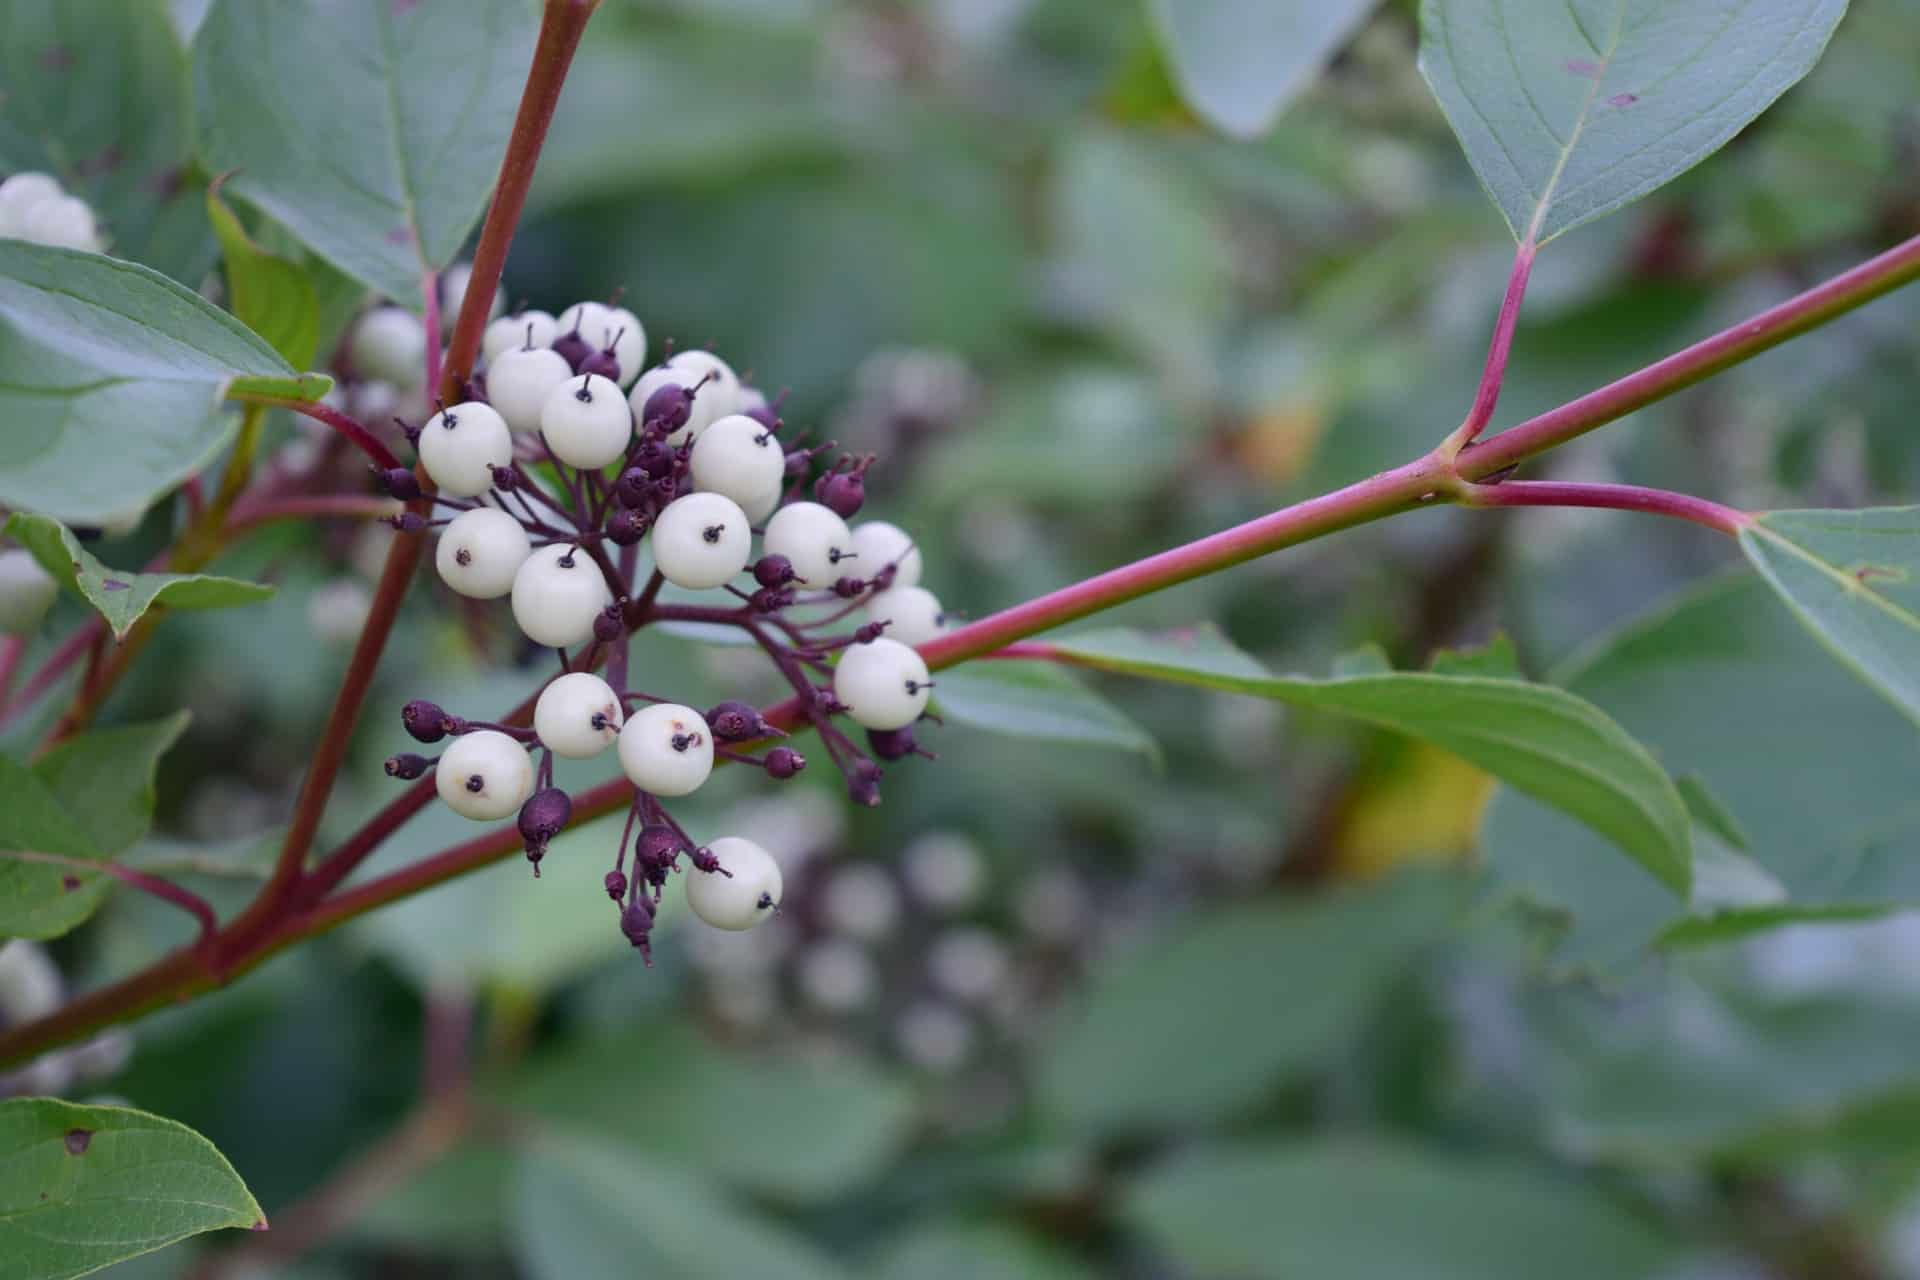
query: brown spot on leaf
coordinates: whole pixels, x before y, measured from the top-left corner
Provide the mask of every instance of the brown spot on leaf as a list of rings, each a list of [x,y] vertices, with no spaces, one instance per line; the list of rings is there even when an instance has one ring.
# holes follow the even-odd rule
[[[66,874],[62,876],[62,886],[64,891],[71,892],[77,890],[82,886],[82,881],[76,876],[72,874]]]
[[[121,580],[109,578],[102,581],[102,589],[108,591],[118,591],[131,589],[131,584]]]
[[[384,238],[388,244],[398,246],[405,246],[413,243],[413,234],[409,228],[403,227],[388,231]]]
[[[69,1154],[76,1156],[83,1155],[88,1149],[94,1132],[83,1128],[75,1128],[68,1131],[64,1137],[64,1143]]]
[[[1630,93],[1621,93],[1612,96],[1606,100],[1608,105],[1617,108],[1623,108],[1638,103],[1638,95]]]
[[[1600,66],[1595,62],[1584,59],[1574,59],[1566,62],[1563,68],[1570,74],[1587,78],[1597,78],[1601,71]]]
[[[77,60],[72,50],[64,45],[49,46],[40,56],[39,63],[43,70],[59,72],[71,69]]]

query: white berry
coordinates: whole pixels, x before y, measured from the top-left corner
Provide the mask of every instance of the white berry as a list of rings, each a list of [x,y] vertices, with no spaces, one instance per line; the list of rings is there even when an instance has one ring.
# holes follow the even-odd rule
[[[536,348],[550,347],[558,333],[557,322],[551,314],[538,310],[528,310],[515,315],[504,316],[489,323],[483,335],[483,354],[489,366],[505,351],[530,346]]]
[[[24,225],[27,213],[36,205],[44,201],[64,196],[65,192],[58,180],[45,173],[27,171],[14,174],[0,182],[0,235],[17,236]]]
[[[890,587],[894,589],[917,586],[921,578],[923,567],[922,557],[911,535],[890,522],[874,520],[861,523],[852,530],[852,544],[859,576],[869,580],[878,576],[884,567],[893,564],[895,571]]]
[[[721,405],[718,417],[738,411],[742,382],[729,364],[713,353],[696,348],[677,353],[666,362],[667,366],[690,376],[694,382],[707,378],[703,392],[712,391]]]
[[[369,310],[355,325],[350,343],[349,354],[354,371],[361,379],[380,379],[406,388],[421,385],[425,378],[426,333],[422,319],[401,307],[388,305]]]
[[[556,755],[567,759],[587,759],[596,756],[617,739],[625,717],[619,699],[604,679],[587,672],[574,672],[557,677],[542,692],[535,707],[534,728],[542,743]]]
[[[515,813],[524,803],[533,789],[534,773],[527,751],[511,737],[496,730],[475,730],[453,739],[435,768],[436,789],[442,800],[459,815],[477,821],[496,821]]]
[[[519,522],[502,510],[484,507],[462,512],[442,532],[436,549],[435,566],[442,581],[459,595],[477,599],[496,599],[510,593],[518,570],[531,553],[530,539]]]
[[[511,431],[527,433],[541,429],[542,411],[555,389],[572,377],[572,369],[564,357],[549,348],[517,346],[502,352],[489,363],[486,375],[489,403],[501,414]]]
[[[619,366],[619,383],[623,388],[630,387],[637,381],[644,366],[647,349],[646,333],[639,319],[632,311],[622,308],[611,308],[605,318],[606,332],[597,345],[603,349],[611,344],[613,355]]]
[[[696,438],[690,453],[691,476],[695,489],[722,494],[744,507],[764,503],[770,494],[777,499],[785,480],[785,453],[779,441],[761,423],[737,413],[717,420]]]
[[[751,557],[752,538],[749,520],[738,504],[719,493],[694,493],[680,497],[663,509],[653,525],[651,545],[656,568],[673,585],[696,590],[720,587],[742,571]]]
[[[473,272],[471,262],[450,265],[440,278],[442,302],[440,318],[443,332],[448,334],[452,332],[464,303]],[[497,285],[489,309],[489,317],[500,317],[505,310],[506,300],[504,289]]]
[[[512,609],[519,628],[538,645],[565,650],[592,638],[595,619],[613,600],[600,566],[584,551],[569,544],[556,544],[534,550],[519,569],[512,586]]]
[[[559,461],[584,470],[598,470],[623,457],[632,438],[632,417],[625,397],[614,381],[590,374],[568,379],[550,392],[540,413],[540,428],[550,452]]]
[[[926,709],[932,688],[929,669],[916,651],[904,644],[883,636],[869,643],[853,645],[846,649],[834,671],[834,696],[847,707],[850,717],[864,728],[885,731],[903,728],[917,720]]]
[[[53,604],[59,589],[57,580],[42,567],[30,552],[23,549],[0,550],[0,633],[25,634],[35,630]]]
[[[817,588],[830,587],[838,577],[847,575],[864,576],[858,560],[849,560],[843,569],[840,563],[853,552],[851,535],[844,520],[827,507],[812,501],[788,504],[775,513],[765,527],[764,542],[766,553],[786,556],[801,582]]]
[[[711,732],[703,716],[690,707],[663,702],[642,707],[628,719],[618,738],[618,755],[623,772],[636,787],[657,796],[676,797],[694,792],[706,781],[713,768],[714,753]]]
[[[693,871],[687,879],[688,905],[701,920],[714,927],[731,931],[749,930],[773,915],[783,895],[783,878],[779,865],[763,847],[743,837],[722,837],[707,846],[725,873]]]
[[[51,246],[91,252],[99,252],[104,246],[99,234],[92,209],[84,200],[71,196],[57,196],[34,202],[19,221],[20,238]]]
[[[421,430],[417,443],[418,457],[442,495],[459,498],[473,497],[488,491],[493,485],[492,469],[510,465],[513,451],[508,425],[498,412],[484,402],[463,402],[435,414]]]
[[[682,387],[693,392],[686,422],[667,437],[667,442],[676,446],[696,437],[726,412],[722,399],[711,384],[694,389],[699,380],[698,376],[688,371],[661,365],[649,371],[634,384],[628,396],[635,423],[644,428],[647,401],[659,390],[669,385]]]
[[[918,646],[933,640],[945,630],[944,615],[940,602],[929,590],[915,586],[896,586],[870,596],[866,604],[866,614],[869,622],[887,622],[885,637],[910,646]]]

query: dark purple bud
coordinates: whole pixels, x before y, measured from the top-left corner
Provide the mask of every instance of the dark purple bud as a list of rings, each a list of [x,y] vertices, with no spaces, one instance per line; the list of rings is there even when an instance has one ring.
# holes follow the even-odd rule
[[[623,934],[633,946],[641,951],[646,961],[650,964],[650,932],[653,921],[653,910],[651,902],[644,896],[636,896],[621,912],[620,927]]]
[[[686,847],[686,843],[676,829],[662,824],[651,824],[642,828],[636,840],[636,856],[642,864],[651,867],[667,867]]]
[[[871,760],[859,759],[847,773],[848,795],[854,803],[868,807],[877,807],[881,801],[879,785],[884,771]]]
[[[778,432],[785,424],[771,404],[764,404],[755,408],[743,411],[745,415],[772,432]]]
[[[686,852],[690,862],[697,871],[708,874],[719,874],[731,879],[731,872],[725,869],[711,850],[703,846],[690,849]]]
[[[535,792],[524,804],[518,817],[518,828],[527,845],[530,854],[537,848],[543,852],[546,844],[566,826],[572,816],[572,805],[569,795],[561,788],[549,787]]]
[[[519,475],[512,467],[504,466],[492,466],[490,472],[494,487],[503,491],[509,491],[517,488],[519,484]]]
[[[690,415],[694,394],[678,384],[669,383],[655,390],[648,398],[643,409],[642,422],[645,427],[659,427],[669,433],[676,431],[685,425]]]
[[[658,435],[643,438],[633,454],[633,460],[636,466],[648,476],[657,479],[672,475],[679,462],[678,451]]]
[[[621,870],[614,870],[607,873],[603,882],[606,891],[611,900],[617,903],[627,894],[628,882],[626,875]]]
[[[388,776],[409,781],[422,777],[432,768],[434,761],[421,755],[410,753],[399,753],[389,758],[385,763],[385,771]]]
[[[753,566],[753,576],[762,587],[773,589],[781,588],[796,580],[797,576],[789,559],[783,555],[772,554],[761,557]]]
[[[404,467],[396,467],[379,472],[382,485],[391,496],[403,500],[410,500],[420,497],[422,493],[417,478],[412,470]]]
[[[623,508],[615,512],[608,518],[605,528],[607,538],[617,546],[624,547],[635,545],[643,538],[651,523],[651,516],[637,505]]]
[[[618,382],[620,375],[620,364],[610,348],[589,353],[575,368],[577,373],[596,375]]]
[[[787,453],[785,459],[785,477],[790,480],[802,478],[810,472],[815,450],[799,449]]]
[[[886,627],[891,625],[891,619],[886,619],[866,623],[857,628],[854,634],[854,643],[863,644],[870,643],[883,635]]]
[[[552,345],[552,349],[566,359],[573,370],[579,372],[584,362],[595,353],[591,345],[580,334],[577,325],[573,330],[556,338]]]
[[[872,750],[881,760],[896,761],[917,753],[918,748],[915,737],[910,726],[893,730],[868,730],[866,736]]]
[[[611,644],[617,641],[626,629],[621,603],[615,602],[604,609],[594,618],[593,633],[596,639],[603,643]]]
[[[863,479],[858,471],[830,473],[820,478],[814,488],[816,499],[844,519],[850,519],[862,508],[865,496]]]
[[[730,700],[718,704],[706,713],[705,717],[716,738],[724,742],[740,742],[771,735],[775,732],[764,720],[756,708],[744,702]]]
[[[843,599],[852,599],[858,597],[866,588],[866,582],[860,578],[848,576],[843,576],[834,581],[832,588],[835,595]]]
[[[790,590],[764,588],[753,593],[750,599],[751,606],[757,612],[771,614],[789,606],[795,601],[795,594]]]
[[[387,522],[400,532],[414,534],[423,532],[429,527],[426,518],[411,511],[396,514],[387,518]]]
[[[806,764],[805,757],[798,752],[786,747],[776,747],[767,753],[765,764],[766,771],[772,778],[782,780],[793,777],[804,769]]]
[[[437,742],[446,736],[451,727],[450,719],[441,707],[427,700],[413,700],[403,706],[401,715],[404,728],[415,739],[423,743]]]
[[[649,496],[653,475],[638,465],[626,468],[615,481],[614,492],[616,500],[623,506],[629,508],[639,508],[645,504]]]

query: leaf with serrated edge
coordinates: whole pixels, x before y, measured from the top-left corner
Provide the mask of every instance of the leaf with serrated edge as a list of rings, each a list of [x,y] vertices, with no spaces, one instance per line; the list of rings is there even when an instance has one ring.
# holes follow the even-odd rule
[[[123,572],[109,568],[92,555],[63,524],[44,516],[17,513],[9,517],[2,532],[30,550],[41,566],[95,607],[120,640],[149,609],[158,606],[185,609],[223,608],[255,603],[273,595],[274,587],[215,575]]]
[[[152,1251],[199,1233],[227,1228],[264,1229],[266,1217],[230,1163],[203,1136],[171,1120],[126,1107],[76,1105],[53,1099],[31,1098],[0,1102],[0,1280],[67,1280]]]
[[[1911,718],[1920,721],[1920,563],[1920,506],[1846,511],[1781,511],[1762,514],[1739,532],[1741,546],[1756,569],[1795,614],[1841,662]]]
[[[227,190],[267,214],[340,269],[405,306],[421,309],[424,276],[450,263],[477,221],[499,170],[533,48],[534,8],[522,0],[288,0],[268,6],[253,0],[216,0],[194,37],[194,68],[202,155],[216,171],[238,170]]]
[[[1844,0],[1423,0],[1420,66],[1479,177],[1519,240],[1539,244],[1639,198],[1690,169],[1725,144],[1814,67],[1847,7]]]
[[[1235,137],[1254,139],[1272,126],[1287,104],[1308,86],[1342,44],[1360,28],[1378,0],[1151,0],[1150,10],[1181,95],[1206,122]]]
[[[1100,669],[1246,694],[1317,708],[1421,739],[1455,754],[1570,815],[1606,836],[1680,896],[1687,894],[1690,880],[1690,829],[1685,807],[1671,780],[1647,751],[1594,706],[1563,690],[1518,680],[1412,672],[1354,675],[1323,680],[1273,676],[1209,627],[1167,637],[1122,630],[1080,634],[1047,642],[1067,661]]]
[[[41,512],[72,524],[104,524],[138,511],[206,465],[230,439],[238,417],[220,412],[220,401],[233,388],[312,400],[332,386],[325,375],[297,373],[263,340],[191,290],[145,267],[113,258],[0,239],[0,422],[0,505]]]

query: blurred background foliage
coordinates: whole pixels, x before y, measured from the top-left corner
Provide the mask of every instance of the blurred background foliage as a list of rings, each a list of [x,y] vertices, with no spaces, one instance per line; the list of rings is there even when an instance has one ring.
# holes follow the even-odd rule
[[[1915,729],[1832,665],[1707,532],[1615,513],[1432,511],[1343,535],[1127,606],[1115,620],[1151,626],[1211,619],[1277,670],[1323,674],[1339,652],[1377,642],[1404,666],[1505,630],[1528,671],[1581,692],[1702,787],[1700,901],[1681,904],[1598,839],[1433,749],[1231,696],[1100,680],[1114,713],[1060,745],[947,727],[937,761],[890,771],[884,808],[854,811],[820,769],[778,790],[728,772],[686,809],[695,835],[754,834],[787,859],[788,903],[776,924],[742,937],[667,924],[649,970],[626,947],[597,886],[614,834],[603,821],[557,841],[539,883],[511,861],[357,923],[223,991],[40,1069],[35,1085],[119,1097],[195,1126],[229,1155],[283,1231],[342,1185],[356,1197],[290,1276],[977,1277],[1920,1278],[1920,934]],[[916,531],[948,608],[972,617],[1413,456],[1451,427],[1470,399],[1512,247],[1415,69],[1416,5],[1389,0],[1257,142],[1225,141],[1184,107],[1148,13],[1110,0],[606,0],[569,85],[507,278],[513,300],[552,309],[620,287],[655,335],[713,347],[788,397],[786,419],[882,458],[870,507]],[[1920,230],[1920,2],[1857,0],[1820,67],[1722,154],[1652,198],[1552,245],[1536,273],[1496,427],[1558,404]],[[233,553],[225,571],[278,581],[279,597],[247,614],[172,618],[114,710],[121,721],[192,708],[189,735],[162,765],[160,831],[133,857],[239,903],[258,874],[349,646],[381,538],[279,530]],[[1748,507],[1902,501],[1920,490],[1920,294],[1908,291],[1551,456],[1538,475],[1659,482]],[[369,705],[509,706],[534,683],[499,623],[422,584]],[[166,910],[124,894],[53,954],[78,986],[123,973],[182,939]],[[775,692],[748,654],[645,636],[637,669],[688,703]],[[337,836],[393,793],[378,762],[403,744],[396,714],[370,715],[327,829]],[[435,810],[405,830],[376,869],[462,839],[463,824]],[[180,213],[151,231],[173,270],[209,263]],[[478,1109],[455,1131],[434,1104],[468,1071]],[[112,1272],[172,1276],[195,1260],[186,1246]],[[113,562],[136,562],[165,535],[148,520]],[[1765,911],[1791,893],[1799,918],[1775,929]]]

